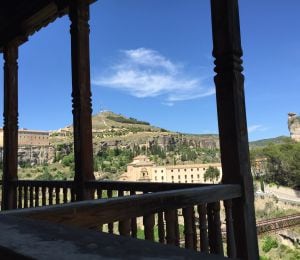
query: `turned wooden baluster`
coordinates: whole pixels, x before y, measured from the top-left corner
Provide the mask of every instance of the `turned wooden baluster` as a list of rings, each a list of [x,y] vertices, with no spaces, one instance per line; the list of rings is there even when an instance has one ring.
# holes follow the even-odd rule
[[[209,252],[209,247],[207,229],[207,221],[206,214],[207,216],[206,204],[200,204],[202,205],[198,205],[199,222],[200,236],[200,251],[205,252]]]
[[[71,202],[75,202],[76,200],[76,196],[75,189],[73,186],[71,189]]]
[[[45,206],[46,204],[46,187],[43,186],[42,189],[42,206]]]
[[[108,231],[109,233],[113,233],[114,225],[114,223],[108,223]],[[113,193],[112,190],[107,190],[107,196],[108,198],[112,198]]]
[[[154,214],[148,214],[150,215],[145,215],[143,218],[144,232],[146,241],[147,240],[154,241],[154,231],[155,219]]]
[[[150,214],[143,216],[143,221],[144,229],[145,239],[147,240],[154,241],[154,231],[155,219],[154,214]],[[144,192],[145,195],[148,192]]]
[[[183,208],[184,226],[185,245],[185,248],[194,249],[196,250],[195,243],[195,222],[194,211],[193,207]]]
[[[63,202],[66,203],[68,202],[68,191],[67,187],[64,187],[63,190]]]
[[[96,193],[97,191],[97,199],[101,199],[102,197],[102,189],[98,188],[97,187]],[[101,232],[102,230],[103,232],[103,224],[101,224],[99,228]]]
[[[97,199],[101,199],[102,197],[102,189],[98,188],[97,189]]]
[[[233,223],[232,210],[232,200],[225,200],[224,203],[226,219],[226,229],[227,247],[227,253],[228,257],[232,258],[236,258],[236,247],[235,240]]]
[[[130,236],[130,219],[126,220],[119,221],[119,231],[120,235],[126,236]],[[119,190],[118,193],[118,197],[122,197],[124,196],[124,192],[123,190]]]
[[[158,230],[159,242],[164,244],[165,242],[165,230],[164,223],[163,212],[159,212],[158,215]]]
[[[39,188],[37,185],[35,188],[35,207],[39,207]]]
[[[218,202],[213,202],[215,203],[210,203],[207,205],[208,221],[208,231],[209,239],[210,253],[215,253],[220,255],[224,254],[223,250],[222,237],[221,231],[220,210],[220,203]]]
[[[165,212],[166,230],[166,238],[167,244],[175,245],[176,236],[175,234],[176,232],[175,227],[176,219],[176,215],[174,210],[166,210]]]
[[[134,218],[131,218],[131,236],[134,238],[138,237],[137,236],[137,220],[134,216]],[[136,195],[136,192],[134,191],[130,191],[130,195]]]
[[[55,192],[56,204],[60,204],[60,187],[55,187]]]
[[[23,188],[20,184],[18,187],[18,208],[23,208],[23,204],[22,206],[23,202],[22,204],[23,198]]]
[[[34,187],[32,186],[30,186],[29,189],[29,205],[30,207],[34,207],[34,198],[33,191]]]
[[[28,208],[28,186],[26,185],[24,185],[24,208]]]
[[[49,187],[48,190],[49,196],[48,200],[49,198],[49,205],[53,205],[53,187]]]
[[[17,207],[17,186],[15,182],[12,186],[13,193],[14,195],[12,199],[13,201],[13,208],[16,209]]]

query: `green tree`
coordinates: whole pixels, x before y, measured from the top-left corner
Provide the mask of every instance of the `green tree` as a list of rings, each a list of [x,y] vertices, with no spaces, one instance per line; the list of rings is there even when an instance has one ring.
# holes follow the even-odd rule
[[[209,166],[205,172],[204,175],[204,181],[209,180],[214,183],[214,181],[218,180],[218,179],[220,175],[220,171],[215,167]]]

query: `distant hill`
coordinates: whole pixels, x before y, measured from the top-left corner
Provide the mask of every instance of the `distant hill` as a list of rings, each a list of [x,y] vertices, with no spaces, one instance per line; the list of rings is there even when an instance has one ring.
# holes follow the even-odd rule
[[[259,140],[250,142],[249,144],[250,148],[254,148],[268,146],[266,145],[273,144],[281,144],[286,142],[286,140],[290,140],[290,137],[284,136],[279,136],[279,137],[264,139]]]
[[[114,130],[120,129],[118,130],[125,129],[131,129],[134,127],[138,127],[140,131],[161,131],[161,128],[152,126],[149,122],[143,121],[130,117],[126,117],[126,116],[109,111],[104,111],[92,116],[92,125],[94,130],[107,130],[116,129]]]

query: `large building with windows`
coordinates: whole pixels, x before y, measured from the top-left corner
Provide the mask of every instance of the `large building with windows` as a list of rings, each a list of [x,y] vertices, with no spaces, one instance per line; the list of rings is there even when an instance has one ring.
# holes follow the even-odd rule
[[[141,155],[134,158],[132,163],[128,164],[127,168],[127,172],[121,175],[120,180],[123,181],[145,181],[156,182],[191,183],[208,183],[212,181],[209,180],[204,181],[204,174],[209,166],[217,168],[220,172],[219,178],[214,180],[213,182],[217,183],[221,180],[222,172],[221,163],[195,164],[173,165],[159,166],[155,165],[147,156]]]
[[[48,146],[49,144],[49,132],[47,131],[30,130],[26,129],[19,129],[18,132],[18,145],[21,146]],[[0,128],[0,147],[3,147],[3,128]]]

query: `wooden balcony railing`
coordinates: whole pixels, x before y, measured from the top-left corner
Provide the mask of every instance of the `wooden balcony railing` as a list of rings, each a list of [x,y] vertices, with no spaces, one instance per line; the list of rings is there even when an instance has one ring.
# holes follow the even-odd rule
[[[46,220],[52,222],[91,229],[138,238],[141,232],[144,239],[161,243],[174,245],[205,252],[232,257],[236,257],[236,248],[233,227],[233,222],[231,206],[231,200],[241,196],[241,189],[239,185],[220,185],[174,184],[130,183],[110,182],[96,182],[88,182],[88,187],[95,190],[96,197],[102,199],[77,202],[66,204],[20,210],[7,211],[5,214],[39,220]],[[58,182],[47,186],[54,190],[55,198],[61,196],[57,190],[72,189],[72,185],[67,182],[62,182],[60,187]],[[23,194],[26,185],[30,197],[30,190],[35,191],[35,187],[41,187],[42,181],[38,184],[33,182],[29,183],[18,181],[18,187],[22,187]],[[221,229],[222,223],[226,231],[226,238],[227,250],[223,253],[223,239]],[[61,200],[52,198],[51,202],[59,204]],[[103,198],[105,193],[108,198]]]
[[[74,181],[53,181],[31,180],[17,180],[12,182],[14,184],[15,196],[15,208],[29,208],[42,206],[59,204],[72,202],[76,201],[74,185]],[[86,187],[92,192],[94,200],[95,199],[116,197],[123,192],[122,196],[131,195],[138,193],[159,192],[157,191],[175,190],[185,188],[209,186],[211,184],[188,184],[184,183],[180,184],[168,183],[156,183],[134,182],[108,181],[90,181],[86,183]]]

